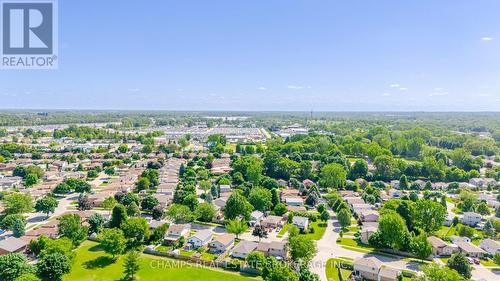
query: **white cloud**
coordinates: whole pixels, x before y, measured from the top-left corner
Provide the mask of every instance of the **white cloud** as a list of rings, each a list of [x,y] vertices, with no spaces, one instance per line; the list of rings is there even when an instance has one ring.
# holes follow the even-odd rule
[[[288,89],[297,90],[303,89],[305,87],[294,85],[288,85],[287,87]]]
[[[404,87],[400,87],[399,89],[400,91],[404,91],[408,90],[408,89]]]
[[[389,87],[392,88],[399,88],[400,86],[400,84],[394,83],[392,84],[390,84]]]
[[[448,92],[437,91],[435,92],[434,92],[428,95],[431,97],[438,96],[445,96],[449,94]]]
[[[443,91],[443,88],[439,87],[437,87],[433,89],[434,91],[438,92]]]
[[[267,88],[263,87],[259,87],[256,89],[263,91],[267,90]]]
[[[139,92],[142,90],[137,88],[131,88],[133,89],[128,89],[128,91],[133,92]]]
[[[383,93],[382,96],[387,97],[392,95],[389,93]]]
[[[490,37],[483,37],[482,36],[481,41],[486,42],[492,41],[496,38]]]

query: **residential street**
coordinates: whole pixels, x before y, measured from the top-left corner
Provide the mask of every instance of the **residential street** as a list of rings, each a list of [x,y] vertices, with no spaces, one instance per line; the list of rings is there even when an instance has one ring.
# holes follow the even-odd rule
[[[321,240],[317,241],[318,253],[311,263],[311,270],[315,273],[319,275],[322,281],[328,281],[326,277],[326,263],[330,258],[339,257],[345,257],[355,259],[361,257],[375,257],[388,266],[398,269],[405,269],[416,270],[415,263],[407,262],[402,260],[374,254],[367,254],[342,248],[340,245],[336,244],[336,241],[339,237],[340,227],[338,227],[338,222],[335,217],[328,221],[328,225],[325,233]]]
[[[322,239],[317,242],[318,253],[312,261],[310,267],[311,267],[311,271],[319,275],[322,281],[328,281],[326,274],[326,263],[330,258],[339,257],[345,257],[355,259],[361,257],[375,257],[386,265],[400,270],[405,269],[416,271],[418,271],[417,264],[413,262],[408,262],[401,259],[388,257],[375,254],[367,254],[346,249],[335,243],[339,237],[340,228],[335,217],[327,222],[328,224],[327,229]],[[487,268],[481,265],[475,265],[472,274],[472,280],[500,280],[500,272],[494,272]]]

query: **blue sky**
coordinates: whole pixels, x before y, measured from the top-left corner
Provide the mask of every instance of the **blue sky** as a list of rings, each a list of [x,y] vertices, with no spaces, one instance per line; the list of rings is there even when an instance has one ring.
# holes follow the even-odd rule
[[[163,0],[87,0],[83,1],[59,0],[59,70],[39,71],[0,70],[0,108],[215,110],[266,110],[365,111],[392,110],[467,111],[500,110],[500,0],[347,0],[343,1],[289,0],[260,0],[246,1],[224,0],[179,0],[175,1]]]

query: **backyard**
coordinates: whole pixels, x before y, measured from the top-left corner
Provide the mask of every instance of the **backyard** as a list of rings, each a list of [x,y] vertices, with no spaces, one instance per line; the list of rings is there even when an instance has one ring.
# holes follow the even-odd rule
[[[141,255],[141,268],[137,274],[138,280],[159,281],[168,280],[172,281],[179,280],[185,280],[188,275],[190,280],[201,280],[205,281],[218,280],[238,281],[251,280],[260,280],[260,278],[253,278],[244,276],[238,273],[208,268],[175,260],[147,255]],[[117,261],[113,261],[110,256],[100,250],[95,242],[86,241],[77,249],[75,261],[71,272],[62,279],[65,281],[108,281],[123,280],[123,257],[119,257]]]

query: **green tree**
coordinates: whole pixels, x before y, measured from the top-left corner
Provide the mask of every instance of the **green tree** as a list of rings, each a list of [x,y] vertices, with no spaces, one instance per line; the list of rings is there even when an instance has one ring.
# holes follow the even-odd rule
[[[290,251],[292,259],[296,262],[302,261],[300,262],[308,263],[315,255],[317,251],[316,245],[315,245],[314,241],[307,237],[308,236],[299,235],[289,238]]]
[[[49,196],[45,196],[37,201],[35,205],[35,210],[42,213],[46,214],[48,219],[50,213],[54,213],[54,212],[58,205],[58,201],[53,197]]]
[[[337,213],[337,218],[342,228],[344,228],[350,225],[352,216],[350,210],[343,208],[338,212]]]
[[[61,237],[67,237],[72,241],[73,245],[77,246],[88,237],[88,227],[82,225],[82,222],[80,216],[76,214],[69,214],[60,216],[58,226],[58,232]]]
[[[100,247],[107,253],[112,255],[113,259],[115,259],[117,255],[122,253],[125,249],[126,244],[126,240],[122,231],[122,230],[115,228],[106,229],[100,233],[99,237],[100,241]]]
[[[31,212],[33,209],[33,205],[31,195],[27,193],[28,194],[18,193],[13,193],[6,195],[3,200],[3,201],[5,208],[4,213],[7,214],[22,214]]]
[[[263,270],[262,269],[265,265],[266,259],[263,253],[261,252],[256,251],[249,253],[246,258],[246,264],[251,268],[259,270]]]
[[[35,174],[30,174],[32,173],[28,174],[27,174],[24,179],[24,184],[28,187],[30,187],[34,185],[38,182],[39,179],[37,175]]]
[[[412,238],[410,245],[411,252],[413,253],[422,260],[422,261],[428,257],[432,254],[432,246],[428,240],[427,239],[427,235],[424,233],[419,234],[421,235]]]
[[[116,204],[113,208],[111,219],[109,224],[111,228],[116,227],[120,227],[123,222],[127,220],[128,217],[125,206],[121,204]]]
[[[31,267],[28,263],[27,259],[23,254],[17,253],[10,253],[0,257],[0,276],[2,281],[13,281],[20,276],[31,271]]]
[[[287,206],[283,203],[278,203],[273,210],[273,213],[278,216],[282,216],[284,214],[288,211]]]
[[[0,228],[5,229],[12,230],[13,227],[16,222],[16,221],[20,220],[23,221],[24,224],[26,224],[26,220],[24,216],[20,214],[8,214],[10,215],[5,215],[1,221],[0,226]]]
[[[359,178],[365,178],[368,172],[368,166],[366,161],[362,159],[358,159],[360,160],[356,160],[350,169],[349,173],[349,177],[351,180],[355,180]]]
[[[424,274],[423,276],[419,276],[411,280],[420,281],[466,281],[457,271],[444,266],[441,266],[433,263],[422,266],[422,270]]]
[[[471,275],[472,268],[467,259],[463,254],[459,253],[451,256],[452,257],[448,260],[447,265],[448,267],[455,270],[465,278],[470,279]]]
[[[132,247],[138,246],[146,242],[149,238],[150,233],[149,232],[149,226],[147,222],[144,218],[134,217],[130,218],[123,223],[120,228],[121,228],[123,232],[125,237],[128,241],[129,245],[134,246]]]
[[[236,191],[231,194],[226,203],[224,210],[224,214],[225,218],[229,219],[233,219],[239,216],[246,218],[244,219],[249,219],[250,214],[253,209],[253,207],[241,193]]]
[[[139,216],[141,212],[138,206],[135,202],[133,202],[127,206],[127,214],[130,218],[131,217]]]
[[[481,201],[476,207],[476,212],[484,216],[489,215],[490,215],[490,211],[488,206],[486,202],[485,201]]]
[[[203,203],[199,204],[195,211],[195,215],[198,220],[204,222],[211,222],[214,218],[216,214],[216,211],[213,205],[208,203]]]
[[[151,185],[151,184],[149,179],[145,177],[140,177],[136,185],[136,189],[137,191],[148,190]]]
[[[379,219],[379,226],[378,230],[386,243],[388,245],[393,249],[397,250],[401,248],[408,234],[408,231],[405,222],[401,216],[394,212],[389,211],[381,215]]]
[[[103,230],[105,221],[104,217],[100,214],[99,213],[95,213],[91,215],[88,220],[89,226],[89,232],[92,233],[98,234]]]
[[[341,188],[345,186],[346,182],[347,173],[342,165],[335,163],[331,163],[333,164],[328,164],[324,166],[321,170],[320,175],[320,179],[319,184],[324,188]]]
[[[173,204],[167,209],[166,216],[172,220],[176,223],[188,222],[192,221],[193,217],[193,215],[189,207],[183,205],[177,204]]]
[[[157,244],[162,242],[167,231],[169,226],[168,224],[162,224],[162,225],[154,229],[152,234],[150,236],[150,243],[153,244]]]
[[[37,277],[34,273],[26,273],[22,275],[15,279],[15,281],[41,281],[41,279]]]
[[[159,205],[159,203],[158,199],[151,195],[146,195],[141,202],[141,208],[144,210],[148,211],[152,211],[155,206]]]
[[[408,179],[407,179],[406,175],[402,175],[400,178],[400,181],[399,186],[401,190],[407,190],[409,187]]]
[[[267,211],[271,209],[272,205],[272,194],[270,190],[264,188],[256,187],[255,186],[250,192],[248,200],[253,206],[255,210],[263,211]]]
[[[493,258],[494,262],[498,265],[500,265],[500,253],[496,253]]]
[[[57,281],[61,280],[63,275],[69,273],[71,269],[70,260],[69,262],[68,257],[63,254],[59,253],[54,253],[52,254],[44,255],[40,260],[37,266],[37,272],[40,277],[45,280],[52,280]]]
[[[228,232],[236,235],[236,237],[237,239],[239,235],[245,232],[248,228],[248,226],[246,222],[241,220],[236,220],[235,219],[228,221],[228,222],[225,227]]]
[[[135,274],[139,271],[140,267],[140,264],[139,253],[135,251],[130,251],[125,258],[124,267],[124,273],[127,280],[135,280]]]
[[[189,195],[185,196],[182,202],[182,204],[189,207],[189,208],[192,212],[196,210],[196,208],[198,205],[199,204],[198,197],[196,194],[187,194]]]
[[[103,205],[102,203],[104,209],[109,211],[113,209],[118,202],[117,202],[115,198],[110,196],[103,201]]]
[[[276,266],[272,266],[268,271],[267,275],[264,279],[264,280],[269,281],[299,281],[299,278],[297,272],[289,267],[287,264],[283,263],[278,263],[278,265]]]
[[[439,230],[445,220],[447,213],[447,209],[439,203],[431,200],[426,199],[424,200],[420,200],[416,203],[414,213],[414,217],[415,225],[421,228],[425,231],[429,233]]]
[[[14,225],[12,227],[13,236],[17,238],[19,238],[25,235],[26,220],[16,220],[14,223]]]
[[[330,216],[327,210],[323,210],[320,214],[320,219],[325,222],[329,220],[330,218]]]

